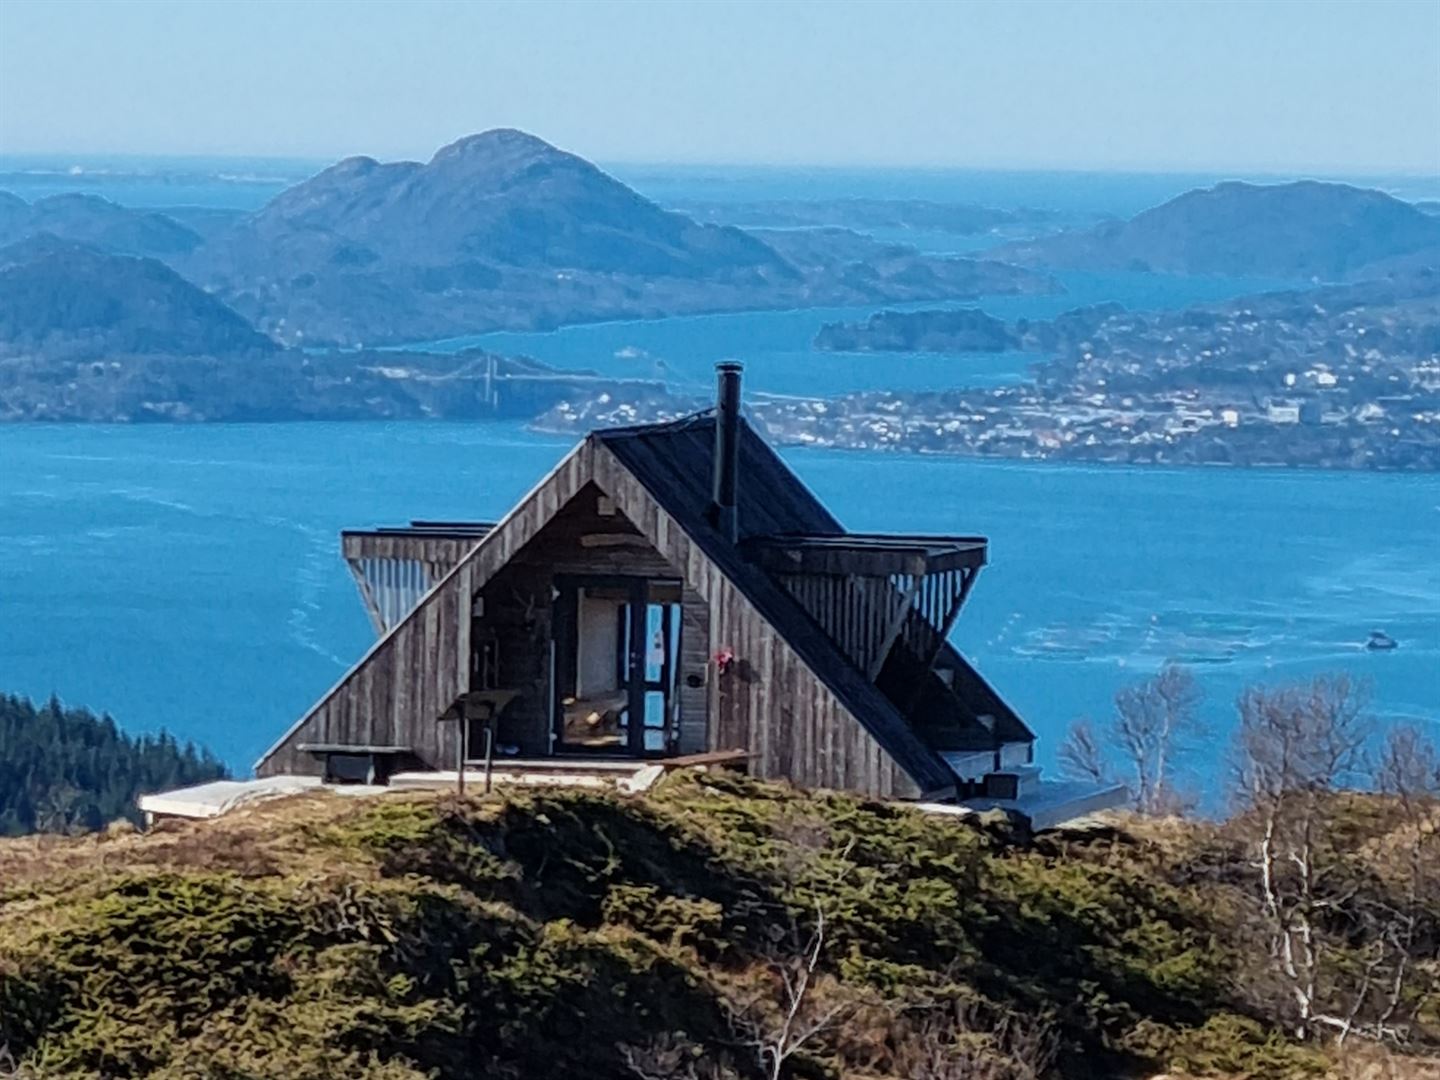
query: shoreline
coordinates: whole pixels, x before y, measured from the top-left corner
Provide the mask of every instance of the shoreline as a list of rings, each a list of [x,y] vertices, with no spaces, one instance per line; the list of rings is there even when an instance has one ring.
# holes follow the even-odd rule
[[[2,518],[9,523],[10,640],[0,642],[0,666],[12,671],[11,692],[104,703],[128,731],[167,727],[180,738],[204,738],[227,763],[247,766],[258,749],[246,739],[254,724],[287,724],[374,640],[335,540],[340,528],[409,520],[482,518],[501,511],[566,453],[574,438],[530,431],[520,422],[225,423],[182,432],[179,425],[37,425],[0,432]],[[1146,466],[784,447],[778,451],[848,527],[860,531],[978,531],[992,538],[995,560],[956,632],[961,649],[1051,737],[1076,715],[1105,713],[1116,686],[1169,655],[1219,655],[1222,642],[1242,643],[1230,663],[1204,665],[1209,710],[1219,724],[1242,686],[1342,667],[1377,679],[1375,711],[1440,719],[1428,669],[1433,664],[1435,575],[1423,558],[1440,503],[1440,484],[1413,476],[1264,468],[1224,474],[1175,465]],[[89,616],[133,612],[134,633],[97,654]],[[1394,654],[1364,653],[1358,645],[1378,625],[1403,643]],[[213,715],[196,715],[183,703],[202,686],[222,699]],[[1084,658],[1035,652],[1051,639],[1085,649]],[[222,616],[208,614],[216,591],[245,599]],[[205,665],[218,650],[235,657],[218,672]],[[169,546],[163,567],[153,560],[159,537]],[[1364,523],[1386,522],[1378,538]],[[97,593],[95,566],[107,568]]]
[[[1352,467],[1306,463],[1264,462],[1250,464],[1214,461],[1191,462],[1069,458],[1052,456],[968,452],[964,450],[939,450],[925,447],[829,445],[784,439],[771,434],[766,437],[776,448],[787,453],[862,455],[893,459],[908,456],[935,462],[959,462],[1106,472],[1123,469],[1151,472],[1187,472],[1203,470],[1284,474],[1296,472],[1343,475],[1440,476],[1440,468]],[[161,418],[128,421],[56,420],[0,420],[0,439],[8,432],[28,430],[72,430],[76,429],[125,431],[152,428],[185,429],[212,427],[232,429],[246,427],[265,428],[330,426],[350,429],[368,425],[392,427],[396,426],[476,428],[510,432],[559,446],[570,446],[601,426],[573,431],[558,427],[540,426],[529,420],[515,419],[435,417],[419,418],[350,417],[334,418],[176,420]]]

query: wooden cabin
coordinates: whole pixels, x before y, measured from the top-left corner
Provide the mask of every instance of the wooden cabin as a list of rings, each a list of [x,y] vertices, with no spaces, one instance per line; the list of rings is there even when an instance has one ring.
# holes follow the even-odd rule
[[[946,638],[988,557],[983,537],[856,534],[846,530],[741,416],[739,364],[721,364],[716,408],[675,422],[596,431],[589,435],[498,523],[417,522],[407,527],[344,533],[343,548],[379,637],[371,650],[260,759],[257,775],[304,775],[375,784],[400,771],[453,769],[488,758],[507,771],[597,769],[735,751],[753,775],[901,799],[1011,798],[1031,763],[1033,734]]]

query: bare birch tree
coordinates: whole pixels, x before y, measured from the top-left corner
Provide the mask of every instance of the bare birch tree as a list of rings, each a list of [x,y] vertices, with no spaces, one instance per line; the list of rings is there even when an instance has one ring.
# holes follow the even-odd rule
[[[1059,749],[1061,769],[1066,775],[1107,785],[1112,782],[1111,768],[1104,747],[1104,736],[1099,733],[1091,721],[1084,719],[1073,722]]]
[[[1140,683],[1122,689],[1115,695],[1115,715],[1099,732],[1088,720],[1074,723],[1059,751],[1062,767],[1068,775],[1104,783],[1113,782],[1112,761],[1123,761],[1134,810],[1144,814],[1166,814],[1184,809],[1187,802],[1175,783],[1176,759],[1203,730],[1198,711],[1201,695],[1193,675],[1181,665],[1168,661],[1158,674]]]
[[[1138,685],[1122,689],[1116,696],[1116,731],[1135,778],[1134,793],[1137,809],[1144,814],[1166,813],[1179,809],[1179,799],[1172,782],[1174,759],[1187,739],[1196,731],[1200,693],[1190,670],[1168,661],[1156,676]]]
[[[1395,1025],[1404,1009],[1407,989],[1419,998],[1419,1007],[1440,997],[1440,956],[1432,957],[1430,965],[1416,964],[1417,946],[1427,937],[1426,904],[1440,895],[1440,750],[1417,726],[1405,725],[1391,729],[1380,753],[1375,774],[1376,787],[1395,800],[1400,812],[1400,837],[1404,845],[1402,894],[1397,903],[1387,904],[1379,914],[1382,922],[1381,940],[1390,962],[1382,990],[1383,998],[1376,1024],[1383,1031]]]
[[[1326,844],[1334,790],[1359,770],[1369,726],[1363,712],[1363,696],[1347,676],[1315,678],[1310,684],[1273,689],[1253,688],[1241,695],[1237,736],[1237,795],[1251,829],[1251,847],[1260,895],[1262,917],[1278,976],[1292,1002],[1296,1034],[1305,1039],[1322,1027],[1347,1032],[1364,1001],[1341,1013],[1330,1010],[1324,996],[1324,978],[1329,959],[1321,919],[1346,899],[1331,889],[1333,857]]]
[[[775,823],[775,836],[782,841],[778,872],[791,889],[803,887],[814,894],[812,924],[807,932],[793,913],[778,905],[766,904],[763,913],[774,918],[770,935],[749,978],[735,979],[721,1000],[732,1032],[731,1046],[740,1056],[749,1056],[766,1080],[778,1080],[787,1074],[789,1061],[803,1051],[816,1047],[867,1000],[866,995],[846,986],[824,970],[831,919],[824,900],[853,870],[854,837],[840,847],[821,817],[803,812]],[[628,1069],[641,1080],[730,1080],[739,1074],[729,1060],[697,1060],[674,1035],[666,1035],[644,1046],[619,1046]],[[818,871],[823,863],[829,872]]]
[[[802,948],[792,947],[798,940],[798,930],[790,934],[791,947],[778,947],[766,962],[767,976],[772,988],[741,1002],[732,1015],[735,1026],[754,1053],[757,1063],[768,1080],[780,1080],[791,1057],[840,1024],[855,1009],[856,1001],[847,995],[822,992],[821,964],[826,943],[827,925],[824,905],[816,903],[814,928]]]

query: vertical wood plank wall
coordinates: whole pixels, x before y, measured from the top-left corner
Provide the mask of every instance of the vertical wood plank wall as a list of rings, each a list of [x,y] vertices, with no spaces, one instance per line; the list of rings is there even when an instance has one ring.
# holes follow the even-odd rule
[[[682,596],[682,620],[680,644],[680,664],[678,681],[679,717],[679,745],[681,754],[698,753],[713,748],[709,738],[710,718],[711,647],[710,608],[708,602],[687,581]]]
[[[743,748],[752,752],[751,773],[764,778],[785,778],[806,786],[844,788],[882,797],[916,797],[917,787],[832,692],[620,462],[601,444],[587,439],[486,538],[256,765],[259,775],[317,772],[319,763],[297,747],[304,742],[410,746],[423,762],[442,767],[454,758],[454,725],[438,725],[435,719],[469,688],[471,601],[592,479],[654,550],[605,549],[583,552],[563,544],[546,553],[540,545],[524,559],[545,561],[552,573],[580,567],[593,570],[598,557],[625,572],[650,574],[662,569],[684,580],[680,681],[680,738],[682,751]],[[719,674],[710,658],[721,647],[730,647],[738,661],[728,673]],[[700,686],[688,685],[698,673]]]
[[[916,785],[743,595],[660,506],[638,480],[602,445],[594,451],[594,478],[638,529],[672,565],[682,569],[688,587],[707,603],[711,652],[729,646],[738,662],[723,676],[710,663],[706,742],[709,749],[747,748],[753,755],[750,773],[765,778],[783,778],[807,786],[843,788],[878,796],[913,798],[920,794]]]
[[[352,670],[256,764],[257,775],[318,773],[318,763],[298,746],[303,743],[334,743],[409,746],[423,762],[435,765],[454,760],[455,725],[440,725],[436,720],[469,686],[471,604],[474,594],[530,540],[589,480],[593,448],[589,442],[581,444],[443,579],[400,624],[378,642]]]

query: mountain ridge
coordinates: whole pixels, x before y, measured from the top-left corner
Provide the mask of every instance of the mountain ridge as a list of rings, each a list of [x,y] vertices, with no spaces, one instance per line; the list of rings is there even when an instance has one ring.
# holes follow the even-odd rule
[[[0,249],[0,355],[40,353],[52,359],[98,357],[113,353],[150,354],[232,354],[273,352],[279,346],[218,299],[207,294],[157,258],[109,252],[42,233]]]
[[[368,156],[346,158],[283,193],[176,264],[266,331],[283,340],[352,345],[432,340],[500,329],[538,330],[575,322],[833,304],[976,297],[981,294],[1053,291],[1054,281],[1019,268],[921,255],[911,250],[877,268],[854,262],[838,248],[824,262],[800,268],[773,245],[735,227],[700,223],[656,204],[584,159],[512,128],[466,136],[441,148],[426,162],[380,162]]]
[[[1305,180],[1263,186],[1236,180],[1189,191],[1125,220],[1104,222],[1091,229],[1001,245],[990,255],[1034,267],[1132,270],[1199,275],[1266,276],[1284,279],[1340,280],[1382,270],[1386,261],[1417,256],[1425,263],[1440,264],[1440,221],[1410,204],[1379,191],[1330,182]]]
[[[377,253],[433,264],[447,257],[487,257],[507,265],[660,273],[685,268],[687,254],[734,245],[735,265],[765,264],[783,273],[784,261],[737,229],[697,225],[682,215],[665,211],[585,160],[515,129],[499,129],[462,138],[437,150],[428,162],[381,162],[369,157],[349,157],[277,196],[245,223],[261,237],[283,241],[286,229],[314,230],[372,248]],[[643,232],[656,248],[669,241],[668,259],[640,244],[623,244],[613,232],[623,227]],[[542,212],[545,203],[562,206],[579,224],[564,223],[559,214]],[[523,225],[535,238],[528,244],[516,237]]]
[[[204,242],[198,233],[162,212],[131,209],[98,196],[79,193],[54,194],[29,202],[10,192],[0,191],[0,248],[42,233],[48,233],[62,239],[126,254],[173,258],[192,252]]]

